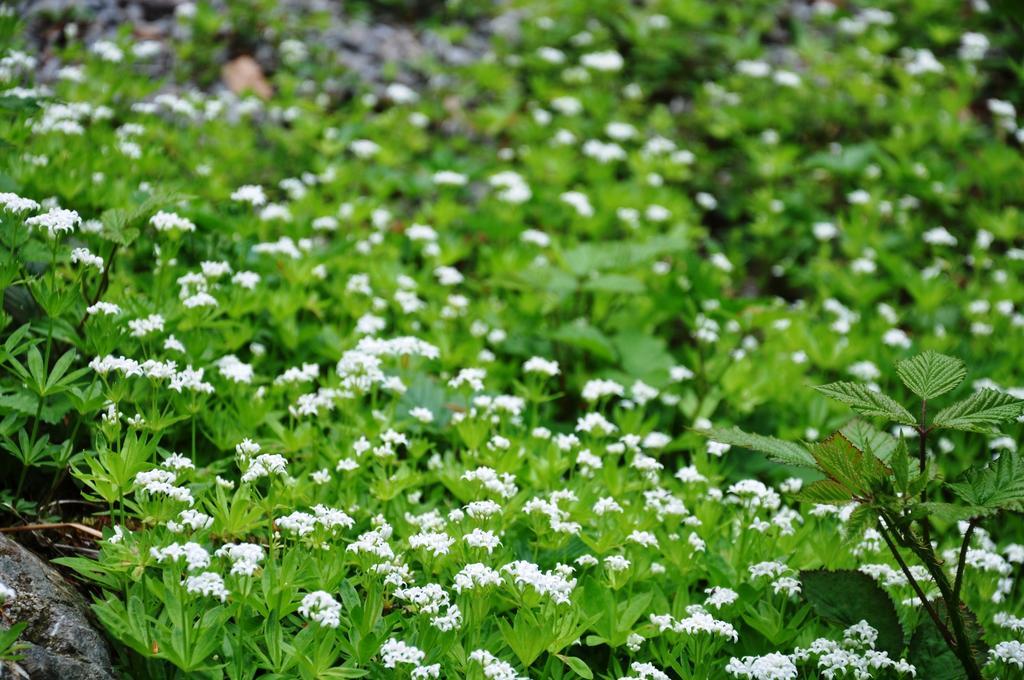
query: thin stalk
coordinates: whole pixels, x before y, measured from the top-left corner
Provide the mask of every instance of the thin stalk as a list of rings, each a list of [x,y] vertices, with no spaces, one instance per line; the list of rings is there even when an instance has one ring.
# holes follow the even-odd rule
[[[932,554],[932,562],[929,568],[947,605],[947,610],[957,644],[954,650],[959,658],[970,680],[982,680],[983,676],[974,656],[971,643],[968,637],[960,601],[954,595],[948,580]]]
[[[919,436],[919,446],[918,457],[920,474],[925,474],[926,462],[927,462],[926,441],[928,432],[926,419],[927,411],[927,400],[922,398],[921,407],[921,415],[918,428]],[[931,527],[927,517],[923,517],[920,521],[924,540],[930,547],[931,543]],[[921,502],[926,502],[927,487],[921,490]]]
[[[932,605],[918,582],[913,576],[907,565],[889,534],[889,530],[879,524],[879,530],[895,560],[914,591],[946,642],[951,648],[955,647],[955,640],[937,612]]]
[[[957,602],[959,602],[962,588],[966,562],[966,558],[970,543],[971,537],[978,522],[978,518],[972,518],[969,523],[965,533],[959,554],[953,592]]]
[[[954,595],[954,591],[931,544],[918,541],[911,535],[906,541],[907,547],[914,551],[927,569],[938,587],[946,607],[956,644],[950,646],[961,662],[969,680],[982,680],[983,676],[975,658],[967,633],[960,600]]]

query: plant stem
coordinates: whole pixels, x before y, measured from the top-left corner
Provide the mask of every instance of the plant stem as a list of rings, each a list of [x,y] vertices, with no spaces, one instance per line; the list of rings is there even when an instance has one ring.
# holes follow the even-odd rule
[[[894,558],[924,607],[934,622],[943,638],[952,649],[956,646],[954,638],[928,599],[920,585],[910,571],[908,566],[900,554],[887,529],[880,524],[879,529]],[[883,515],[883,520],[887,523],[889,522]]]
[[[967,552],[968,552],[971,538],[975,528],[979,520],[978,518],[972,518],[969,522],[963,540],[959,554],[953,592],[957,602],[959,602],[963,583],[963,578],[965,569]]]
[[[928,430],[926,422],[927,408],[927,400],[922,398],[921,407],[921,415],[918,427],[919,439],[919,449],[918,453],[919,469],[920,474],[925,474],[927,458],[926,447],[926,442]],[[924,540],[930,547],[931,543],[931,532],[930,523],[926,516],[920,520]],[[927,498],[927,485],[921,490],[921,502],[926,502]]]
[[[954,591],[931,544],[916,540],[911,533],[905,540],[907,547],[914,551],[927,569],[938,587],[945,605],[955,641],[951,648],[960,660],[969,680],[982,680],[983,677],[974,655],[972,646],[967,634],[961,603]]]

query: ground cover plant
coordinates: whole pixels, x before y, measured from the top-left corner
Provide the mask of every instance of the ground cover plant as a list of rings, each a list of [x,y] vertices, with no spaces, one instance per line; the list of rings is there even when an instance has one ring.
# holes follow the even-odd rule
[[[87,38],[86,17],[60,15],[44,56],[18,12],[0,6],[0,431],[2,526],[19,536],[74,524],[78,540],[46,555],[87,594],[125,678],[697,678],[1024,678],[1024,458],[1017,452],[1024,406],[1024,242],[1020,18],[1011,3],[920,0],[905,2],[522,1],[505,6],[416,3],[410,18],[456,44],[490,20],[489,51],[458,68],[429,61],[377,84],[354,79],[315,36],[329,21],[325,7],[258,2],[179,4],[169,36]],[[31,627],[6,615],[18,584],[0,584],[0,661],[13,668]],[[214,56],[260,55],[261,69],[238,82]]]

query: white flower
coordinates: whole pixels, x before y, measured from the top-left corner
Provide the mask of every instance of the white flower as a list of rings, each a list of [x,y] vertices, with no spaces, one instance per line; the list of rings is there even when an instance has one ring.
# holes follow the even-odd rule
[[[992,662],[1001,662],[1015,666],[1019,669],[1024,669],[1024,643],[1016,640],[1011,640],[998,643],[989,652],[989,657]]]
[[[252,576],[259,567],[259,563],[264,559],[264,550],[262,546],[250,543],[229,543],[216,550],[215,555],[219,557],[226,557],[232,562],[231,575],[237,575]]]
[[[582,217],[593,217],[594,211],[587,195],[577,191],[564,192],[560,196],[560,200],[569,205]]]
[[[213,572],[203,572],[197,575],[187,577],[185,581],[186,590],[190,593],[195,594],[199,594],[216,598],[223,602],[227,599],[229,592],[226,588],[223,579],[220,574]]]
[[[409,415],[418,421],[425,424],[433,422],[434,418],[433,412],[429,409],[422,407],[415,407],[409,410]]]
[[[732,657],[726,666],[725,671],[731,675],[749,680],[795,680],[799,674],[799,670],[789,656],[776,652],[761,656],[749,656],[741,658]]]
[[[380,146],[371,140],[361,139],[352,141],[349,145],[349,149],[359,158],[365,159],[370,158],[378,154],[380,150]]]
[[[500,585],[502,582],[502,577],[497,571],[481,563],[471,563],[466,565],[455,575],[453,589],[457,592],[461,593],[465,590],[474,590],[474,589]]]
[[[624,65],[624,60],[620,54],[612,49],[607,51],[595,52],[584,54],[580,59],[580,64],[585,67],[592,70],[606,72],[615,72],[621,70]]]
[[[813,234],[816,239],[820,241],[826,241],[834,239],[838,236],[839,232],[838,228],[832,222],[815,222],[812,228]]]
[[[33,200],[19,196],[16,194],[8,192],[0,192],[0,208],[8,212],[14,213],[33,212],[40,208],[40,204]]]
[[[922,237],[925,242],[932,245],[956,246],[958,240],[944,227],[940,226],[931,229],[925,232]]]
[[[263,188],[258,185],[244,185],[233,191],[230,197],[233,201],[248,203],[254,207],[263,206],[267,201],[266,195]]]
[[[104,261],[102,257],[93,254],[86,248],[74,248],[71,253],[71,262],[76,264],[80,263],[86,266],[90,266],[102,272],[104,267]]]
[[[523,364],[523,371],[527,373],[537,373],[551,377],[557,376],[560,372],[558,361],[549,360],[537,356],[532,357]]]
[[[726,606],[736,601],[739,597],[737,593],[729,588],[715,586],[704,590],[708,595],[705,604],[719,609],[723,606]]]
[[[73,232],[76,227],[81,224],[82,221],[77,211],[60,208],[52,208],[46,213],[26,219],[24,223],[27,226],[34,226],[46,229],[50,237],[53,238],[61,234]]]
[[[301,615],[326,628],[337,628],[340,624],[341,604],[325,591],[319,590],[304,595],[298,610]]]
[[[419,649],[402,641],[399,641],[394,638],[390,638],[381,647],[380,652],[382,663],[385,668],[393,669],[399,664],[407,664],[418,665],[426,658],[426,653]]]
[[[436,171],[432,177],[434,183],[440,186],[463,186],[468,182],[466,175],[457,172],[444,170],[446,171]]]
[[[206,568],[210,563],[210,555],[204,547],[194,542],[188,542],[184,544],[173,543],[162,548],[150,547],[150,556],[156,559],[158,563],[162,563],[166,560],[176,562],[184,556],[189,571]]]
[[[159,211],[150,218],[150,223],[158,232],[171,231],[194,232],[196,228],[195,224],[190,220],[172,212]],[[233,193],[232,198],[236,198]]]
[[[133,337],[144,337],[152,333],[161,332],[164,330],[165,321],[163,316],[158,314],[152,314],[144,318],[129,320],[127,324]]]
[[[485,549],[490,555],[495,548],[501,545],[499,537],[490,531],[485,531],[477,528],[468,534],[464,535],[463,540],[471,547]]]

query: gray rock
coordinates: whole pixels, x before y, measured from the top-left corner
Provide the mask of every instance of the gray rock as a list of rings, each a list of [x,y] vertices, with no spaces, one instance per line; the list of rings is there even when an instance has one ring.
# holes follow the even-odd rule
[[[16,664],[13,677],[26,676],[35,680],[112,680],[119,677],[113,668],[109,647],[104,637],[92,624],[88,607],[83,596],[64,580],[56,570],[15,542],[0,533],[0,581],[16,591],[16,597],[4,607],[7,620],[29,624],[20,639],[29,645],[22,653],[24,658]],[[0,669],[0,678],[5,675]]]

